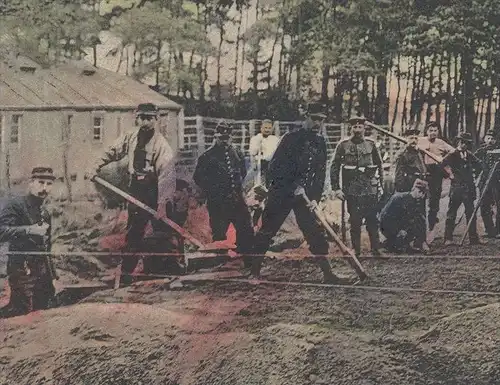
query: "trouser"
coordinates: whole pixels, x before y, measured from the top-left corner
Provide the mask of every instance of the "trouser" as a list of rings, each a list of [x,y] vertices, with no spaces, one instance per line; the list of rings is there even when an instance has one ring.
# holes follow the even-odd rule
[[[242,195],[239,195],[229,199],[221,201],[210,200],[206,203],[209,215],[209,220],[212,232],[212,237],[213,241],[221,241],[226,239],[226,235],[229,225],[232,223],[236,231],[236,244],[238,252],[246,255],[244,258],[247,267],[251,261],[248,255],[252,249],[254,233],[252,226],[252,222],[249,210]]]
[[[462,185],[454,186],[452,185],[450,189],[450,198],[448,208],[445,230],[445,240],[452,240],[458,208],[463,204],[464,205],[467,224],[472,219],[469,234],[469,242],[476,242],[478,238],[476,222],[476,216],[472,217],[474,209],[474,201],[476,197],[474,185],[470,186]]]
[[[311,254],[318,256],[315,260],[322,270],[324,275],[329,278],[333,276],[330,265],[326,257],[328,254],[329,245],[323,229],[317,222],[314,215],[307,206],[303,198],[297,196],[271,193],[268,198],[268,202],[264,210],[262,217],[262,227],[256,235],[254,249],[255,256],[252,266],[252,273],[259,276],[261,266],[264,259],[264,255],[268,249],[273,238],[276,234],[289,214],[293,209],[297,223],[309,246]]]
[[[346,197],[347,203],[347,207],[350,217],[350,231],[352,246],[354,248],[356,256],[360,254],[361,246],[361,229],[363,218],[366,220],[366,228],[370,239],[371,249],[374,250],[379,249],[379,224],[377,216],[377,195],[373,195],[357,196],[349,195]]]
[[[381,232],[386,238],[386,242],[388,250],[405,252],[410,246],[412,241],[415,248],[420,248],[425,241],[426,233],[426,225],[425,218],[422,214],[420,207],[419,208],[419,213],[416,213],[415,217],[408,221],[397,226],[393,223],[381,223]],[[400,230],[404,230],[407,234],[404,236],[399,236]],[[422,201],[422,205],[425,210],[425,201]]]
[[[429,207],[428,222],[431,231],[437,222],[437,217],[438,217],[440,201],[442,192],[443,174],[444,172],[440,165],[432,164],[426,166],[429,173],[428,181],[429,185]]]
[[[55,294],[55,290],[50,276],[43,276],[39,277],[27,274],[24,272],[18,271],[8,276],[8,280],[10,289],[10,297],[7,311],[5,315],[12,316],[27,314],[33,311],[48,309]]]
[[[126,252],[136,252],[141,250],[146,227],[149,221],[151,221],[154,232],[168,231],[168,226],[156,219],[150,214],[137,206],[133,204],[129,203],[128,208],[128,217],[126,239]],[[143,203],[155,210],[158,208],[158,188],[157,183],[143,183],[133,179],[130,185],[130,194]],[[136,267],[140,256],[128,255],[122,258],[122,273],[126,275],[132,273]],[[166,212],[168,216],[172,212],[172,208]]]
[[[497,186],[490,186],[486,192],[480,205],[481,216],[484,224],[486,233],[489,237],[493,237],[500,233],[500,211],[499,207],[500,201],[500,193]],[[496,207],[496,213],[495,224],[493,221],[493,214],[492,207],[494,204]]]

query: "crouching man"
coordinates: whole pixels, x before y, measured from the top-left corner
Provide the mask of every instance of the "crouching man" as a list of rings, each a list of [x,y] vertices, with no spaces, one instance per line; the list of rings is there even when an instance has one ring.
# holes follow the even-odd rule
[[[50,242],[51,220],[49,214],[42,206],[50,191],[55,178],[52,169],[47,167],[35,167],[32,172],[27,195],[16,197],[8,201],[0,213],[0,242],[9,242],[9,252],[50,252]],[[54,297],[55,291],[53,280],[57,278],[50,256],[13,254],[8,257],[7,271],[10,293],[9,304],[0,310],[0,317],[6,317],[26,314],[36,310],[48,309]]]
[[[429,189],[427,182],[420,179],[416,179],[410,192],[396,192],[387,203],[381,212],[381,230],[386,239],[386,247],[387,251],[396,253],[429,251],[424,242],[426,238],[426,223],[425,216],[421,209],[422,203]]]

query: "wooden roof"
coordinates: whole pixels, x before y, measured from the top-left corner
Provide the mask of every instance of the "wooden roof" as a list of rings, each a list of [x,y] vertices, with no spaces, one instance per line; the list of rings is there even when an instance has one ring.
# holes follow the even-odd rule
[[[148,102],[155,103],[160,109],[168,109],[179,110],[181,106],[130,77],[119,74],[100,68],[96,68],[83,62],[68,62],[49,69],[45,69],[33,63],[31,69],[29,62],[19,60],[0,63],[0,110],[76,108],[105,109],[113,108],[122,109],[135,108],[138,104]]]

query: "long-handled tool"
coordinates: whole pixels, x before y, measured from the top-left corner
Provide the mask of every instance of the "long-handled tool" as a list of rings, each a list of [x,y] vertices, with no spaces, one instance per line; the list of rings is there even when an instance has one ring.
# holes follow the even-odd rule
[[[161,221],[171,227],[183,237],[199,248],[198,251],[204,251],[206,252],[213,251],[214,247],[204,244],[187,231],[170,219],[165,217],[160,217],[158,212],[137,199],[118,188],[110,183],[99,177],[95,176],[92,180],[107,188],[127,200],[129,203],[133,204],[152,215],[156,219]],[[121,268],[119,268],[116,275],[115,286],[116,290],[119,286],[119,281],[121,273]],[[232,250],[228,250],[228,257],[236,257],[238,254]],[[196,258],[188,258],[192,260]],[[186,262],[188,259],[186,255]]]
[[[312,209],[315,215],[322,225],[333,238],[335,242],[339,247],[344,255],[349,256],[347,260],[351,266],[355,271],[361,280],[364,280],[368,277],[363,267],[351,249],[348,248],[342,241],[329,224],[320,209],[317,206]],[[303,188],[301,191],[297,191],[296,195],[301,195],[308,205],[308,206],[312,206],[312,202],[310,200],[307,196]]]
[[[480,196],[475,205],[473,213],[468,222],[466,230],[464,233],[460,242],[460,246],[462,246],[469,231],[473,220],[476,215],[481,203],[485,196],[488,189],[493,176],[495,173],[497,168],[500,163],[500,161],[496,161],[488,176]]]

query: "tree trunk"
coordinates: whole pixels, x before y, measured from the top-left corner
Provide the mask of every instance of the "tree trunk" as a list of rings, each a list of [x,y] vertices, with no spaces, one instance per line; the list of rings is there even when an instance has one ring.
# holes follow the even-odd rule
[[[401,69],[400,65],[401,63],[401,58],[399,53],[398,52],[397,61],[397,91],[392,120],[390,127],[391,131],[394,131],[394,128],[398,111],[400,101],[401,85]]]
[[[485,120],[485,132],[491,129],[491,122],[492,108],[494,89],[494,82],[492,78],[491,82],[491,86],[490,87],[488,96],[486,113]]]
[[[322,103],[327,103],[329,99],[328,90],[330,79],[330,66],[328,65],[324,65],[322,71],[321,93],[321,99],[320,99]]]
[[[217,62],[217,70],[216,91],[216,99],[217,103],[220,103],[221,99],[221,66],[222,48],[224,40],[224,36],[225,32],[224,25],[225,24],[221,23],[220,28],[220,32],[219,37],[220,39],[218,47]]]
[[[376,124],[387,125],[388,123],[388,111],[387,80],[386,71],[384,71],[384,75],[377,76],[377,92],[375,104],[376,106],[374,118]],[[386,64],[383,68],[387,68]]]
[[[236,50],[235,59],[234,73],[233,82],[236,90],[238,78],[239,55],[239,54],[241,38],[241,31],[243,19],[243,7],[242,7],[239,12],[239,16],[237,32],[236,37],[236,43],[235,52]]]
[[[447,63],[447,74],[446,95],[445,104],[444,123],[443,132],[446,137],[448,137],[449,125],[450,107],[451,101],[452,103],[451,94],[451,79],[452,61],[452,57],[450,53],[447,53],[448,58]]]
[[[462,66],[464,85],[464,111],[466,115],[465,117],[466,131],[472,134],[473,138],[477,138],[476,122],[477,118],[474,107],[474,92],[475,88],[473,76],[473,59],[467,52],[463,57],[462,62]],[[474,142],[477,144],[477,141]]]

